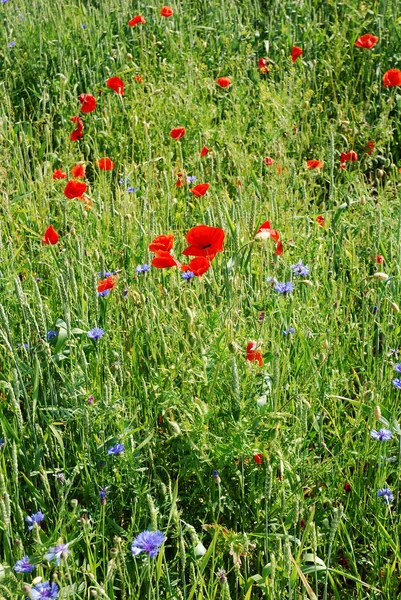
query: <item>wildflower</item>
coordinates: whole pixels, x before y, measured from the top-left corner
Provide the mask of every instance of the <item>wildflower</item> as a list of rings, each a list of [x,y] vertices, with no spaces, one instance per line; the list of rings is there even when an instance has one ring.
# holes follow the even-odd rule
[[[156,237],[148,246],[149,250],[153,252],[163,251],[168,252],[172,249],[174,241],[174,235],[166,235],[162,234],[162,235]]]
[[[228,88],[232,83],[231,79],[227,77],[221,77],[220,79],[219,77],[216,81],[219,86],[223,88]]]
[[[317,159],[310,159],[312,160],[307,160],[306,165],[308,170],[317,169],[319,169],[323,167],[323,162]]]
[[[131,551],[134,556],[138,556],[141,552],[145,552],[152,558],[156,557],[160,550],[161,545],[165,542],[165,535],[158,530],[156,532],[147,530],[139,534],[133,541],[131,545]]]
[[[264,160],[265,164],[268,166],[274,165],[275,161],[274,159],[270,157],[266,157]]]
[[[108,451],[108,455],[114,455],[119,456],[120,454],[124,452],[124,443],[118,443],[114,445],[109,447]]]
[[[395,388],[400,389],[401,389],[401,379],[396,378],[392,380],[392,382]]]
[[[266,312],[262,311],[259,316],[258,319],[258,320],[261,324],[264,320],[265,318],[265,313]]]
[[[107,80],[106,85],[108,87],[114,91],[117,95],[124,95],[124,82],[118,77],[112,77]]]
[[[157,251],[155,256],[152,260],[152,265],[157,268],[168,268],[176,266],[179,266],[179,262],[167,251],[159,250],[161,251]]]
[[[120,178],[118,181],[119,184],[122,185],[128,185],[129,183],[129,178]]]
[[[256,464],[261,465],[263,461],[263,453],[253,454],[253,458],[256,463]]]
[[[85,176],[85,166],[81,164],[77,164],[72,168],[71,172],[73,177],[78,178],[84,178]]]
[[[102,328],[94,327],[96,328],[93,328],[87,332],[87,336],[91,339],[95,341],[97,341],[101,339],[105,332]]]
[[[28,531],[31,531],[34,527],[35,523],[38,524],[44,520],[44,514],[40,511],[38,511],[38,512],[26,517],[25,520],[28,524]]]
[[[194,183],[196,180],[197,179],[196,176],[187,176],[187,183],[188,185]]]
[[[105,487],[101,487],[99,492],[100,504],[102,505],[106,504],[106,492],[108,488],[104,486]]]
[[[383,76],[383,86],[386,87],[391,87],[400,86],[401,84],[401,71],[398,69],[389,69]]]
[[[283,333],[284,337],[285,336],[289,334],[293,334],[295,333],[295,329],[292,327],[291,326],[288,330],[284,330]]]
[[[201,197],[206,194],[210,186],[211,185],[206,183],[204,184],[199,184],[194,187],[190,190],[191,193],[197,197]]]
[[[53,180],[57,180],[66,178],[67,176],[66,172],[65,174],[61,169],[55,169],[52,176]]]
[[[92,405],[94,401],[94,396],[91,394],[88,398],[88,404]]]
[[[373,306],[373,313],[374,315],[377,314],[378,310],[378,306]]]
[[[14,570],[18,573],[30,573],[35,569],[35,565],[31,565],[29,561],[29,557],[28,556],[24,556],[19,560],[17,560],[15,567],[14,565]]]
[[[258,68],[261,73],[267,73],[268,71],[268,63],[267,59],[263,58],[259,58],[258,63]]]
[[[55,479],[59,482],[63,484],[66,483],[68,483],[63,472],[58,472],[54,474]]]
[[[344,491],[348,493],[351,491],[351,486],[347,481],[344,485]]]
[[[216,485],[219,485],[221,483],[221,479],[217,470],[214,470],[213,473]]]
[[[307,276],[309,273],[309,268],[307,265],[303,265],[302,259],[300,260],[299,260],[297,264],[291,265],[290,266],[291,271],[296,275],[303,276]]]
[[[357,47],[366,48],[364,49],[369,49],[373,48],[376,44],[379,38],[371,34],[364,34],[357,39],[354,44]]]
[[[323,216],[322,215],[318,215],[315,220],[316,220],[316,221],[320,226],[324,227],[325,225],[325,221]]]
[[[383,489],[379,489],[377,492],[378,497],[382,498],[385,503],[389,504],[394,498],[394,497],[390,489],[388,488],[381,488]]]
[[[358,160],[358,156],[355,151],[351,150],[349,152],[340,154],[340,168],[341,170],[345,169],[347,161],[348,162],[354,162]]]
[[[375,145],[373,141],[368,141],[368,142],[365,149],[368,155],[372,154],[373,151],[375,147]]]
[[[194,258],[190,261],[189,265],[181,265],[181,271],[191,272],[196,276],[200,277],[210,268],[211,264],[210,260],[208,258],[201,256]]]
[[[69,199],[79,198],[85,193],[87,189],[87,185],[85,182],[81,182],[72,180],[68,181],[64,190],[64,195]]]
[[[394,365],[394,369],[397,373],[401,374],[401,363],[398,363]]]
[[[303,50],[299,47],[298,46],[294,46],[292,47],[291,56],[292,62],[295,63],[298,58],[303,54]]]
[[[173,15],[173,10],[168,6],[164,6],[161,8],[160,15],[163,17],[169,17]]]
[[[202,148],[200,152],[200,156],[202,157],[207,155],[209,151],[209,148],[205,146],[203,147]]]
[[[104,158],[100,158],[96,163],[98,167],[102,170],[106,170],[108,171],[114,169],[114,164],[112,160],[110,158],[106,157]]]
[[[100,281],[98,287],[97,285],[97,289],[98,293],[104,292],[113,289],[115,284],[114,283],[113,277],[106,277],[104,280]]]
[[[252,341],[248,343],[246,351],[247,351],[246,358],[248,361],[252,362],[256,361],[260,367],[263,366],[263,357],[262,353],[258,350],[256,349],[257,347],[257,342],[253,341]]]
[[[54,229],[52,225],[50,225],[46,230],[41,240],[43,244],[50,245],[55,245],[58,241],[59,237],[57,233]]]
[[[100,460],[99,462],[99,466],[101,469],[104,468],[105,464],[105,461],[104,460]]]
[[[94,96],[90,94],[82,93],[79,97],[79,101],[81,105],[81,112],[84,113],[90,113],[94,111],[96,107],[96,100]]]
[[[16,46],[16,42],[15,41],[11,41],[8,43],[8,47],[14,47]]]
[[[141,15],[138,15],[134,17],[128,22],[128,25],[131,27],[135,26],[139,24],[145,24],[146,22],[145,18]]]
[[[151,267],[147,264],[142,264],[144,265],[138,265],[135,270],[136,270],[137,273],[144,273],[149,271]]]
[[[135,193],[140,190],[138,189],[140,188],[136,188],[132,186],[128,186],[126,191],[129,193]]]
[[[224,569],[221,569],[219,568],[216,573],[217,577],[218,578],[220,583],[223,584],[227,583],[227,579],[226,572]]]
[[[58,597],[58,592],[59,588],[53,581],[50,585],[50,581],[46,581],[37,584],[32,587],[30,592],[30,596],[32,600],[56,600]]]
[[[82,132],[84,128],[84,125],[82,120],[79,116],[75,116],[71,118],[71,121],[76,124],[76,130],[75,130],[71,133],[70,138],[71,141],[75,141],[79,139],[83,136]]]
[[[6,438],[2,437],[0,439],[0,450],[4,448],[5,446],[5,439]]]
[[[186,131],[184,127],[179,127],[171,130],[169,134],[171,138],[176,139],[180,139],[185,135]]]
[[[393,435],[391,431],[385,428],[382,428],[378,431],[377,431],[373,429],[372,430],[370,434],[373,439],[383,442],[392,439],[392,435]]]
[[[394,355],[392,356],[398,357],[399,349],[397,348],[390,350],[389,356]]]
[[[51,341],[55,339],[58,335],[58,331],[54,330],[48,330],[47,333],[47,341]]]
[[[144,78],[137,74],[134,77],[135,81],[136,81],[141,84],[145,83],[144,82]]]
[[[285,295],[293,291],[294,289],[294,285],[290,282],[280,282],[275,285],[274,290],[277,292]]]
[[[372,260],[375,260],[377,264],[384,264],[385,262],[384,256],[380,255],[375,256],[377,257],[372,257]]]
[[[69,547],[68,549],[68,544],[60,544],[53,547],[51,547],[45,557],[46,560],[51,561],[56,558],[56,565],[59,566],[61,558],[67,558],[70,552]]]
[[[223,243],[225,235],[223,229],[216,227],[212,227],[204,225],[200,225],[192,228],[186,235],[186,240],[189,245],[182,253],[186,256],[206,257],[211,261],[218,252],[223,252]]]
[[[81,28],[85,30],[86,29],[89,27],[85,24],[81,24]]]
[[[192,271],[188,270],[182,273],[182,278],[186,280],[188,280],[192,279],[195,275]]]
[[[272,287],[274,287],[274,285],[278,283],[277,279],[274,277],[269,276],[269,277],[266,278],[267,283],[271,284]]]

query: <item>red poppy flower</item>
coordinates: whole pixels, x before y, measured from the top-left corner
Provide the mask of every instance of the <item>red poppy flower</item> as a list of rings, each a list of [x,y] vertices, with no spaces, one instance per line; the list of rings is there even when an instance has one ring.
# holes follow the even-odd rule
[[[256,361],[260,367],[263,365],[263,357],[261,352],[257,350],[256,351],[257,345],[256,341],[252,341],[248,343],[247,348],[247,352],[246,359],[251,362]]]
[[[142,84],[143,82],[144,84],[144,79],[140,76],[139,75],[135,75],[134,78],[136,82],[137,80],[137,82]]]
[[[73,177],[78,178],[84,178],[85,176],[85,166],[81,164],[78,164],[74,166],[71,171]]]
[[[268,61],[264,58],[260,58],[258,61],[258,68],[261,73],[267,73],[268,71]]]
[[[383,86],[386,87],[391,87],[400,86],[401,84],[401,71],[398,69],[389,69],[383,76]]]
[[[256,235],[261,234],[260,239],[263,239],[262,235],[265,235],[266,239],[271,237],[275,242],[279,242],[280,237],[279,232],[271,228],[270,223],[269,221],[265,221],[259,228]]]
[[[135,26],[139,24],[145,24],[146,22],[145,18],[141,15],[138,15],[134,17],[128,22],[128,25],[131,27]]]
[[[185,135],[186,131],[184,127],[179,127],[171,130],[169,135],[174,139],[180,139]]]
[[[189,245],[182,253],[186,256],[201,256],[209,258],[212,261],[216,254],[223,251],[223,243],[225,235],[223,229],[216,227],[212,227],[204,225],[200,225],[191,229],[186,236],[186,240]]]
[[[161,8],[160,15],[164,17],[169,17],[173,15],[173,10],[168,6],[164,6]]]
[[[72,180],[68,181],[64,190],[64,194],[68,199],[80,198],[86,191],[87,187],[87,183]]]
[[[167,251],[160,250],[156,252],[156,256],[153,259],[151,264],[157,268],[168,268],[176,266],[180,266],[180,263]]]
[[[156,237],[148,246],[148,247],[151,252],[156,252],[163,251],[168,252],[172,249],[174,241],[174,235],[166,235],[162,234],[162,235]]]
[[[200,154],[201,158],[202,157],[207,155],[209,151],[209,148],[205,146],[201,149]]]
[[[310,159],[312,160],[307,160],[306,164],[308,170],[319,168],[322,168],[323,166],[323,162],[319,160],[315,159]]]
[[[50,225],[46,230],[41,240],[43,244],[51,245],[55,245],[58,241],[59,237],[57,233],[54,229],[52,225]]]
[[[81,104],[81,112],[86,113],[90,113],[94,111],[96,107],[96,100],[94,96],[90,94],[86,94],[84,93],[79,96],[79,101]]]
[[[210,186],[211,185],[206,183],[204,184],[198,184],[191,189],[189,191],[197,197],[201,197],[206,194]]]
[[[325,226],[325,221],[323,216],[321,215],[320,215],[315,218],[317,219],[315,219],[318,224],[323,227]]]
[[[124,95],[124,82],[118,77],[112,77],[107,80],[106,85],[108,87],[112,89],[116,94],[120,95]]]
[[[346,558],[342,557],[340,557],[338,561],[341,566],[345,568],[348,568],[348,562]]]
[[[275,161],[274,159],[270,157],[266,157],[264,160],[265,164],[268,166],[274,165]]]
[[[259,454],[254,454],[253,457],[254,461],[259,465],[261,465],[263,461],[263,454],[261,453],[257,453]]]
[[[219,77],[216,81],[219,86],[223,88],[228,88],[232,83],[231,79],[227,77],[221,77],[220,79]]]
[[[71,141],[75,141],[83,137],[82,130],[83,132],[84,127],[82,119],[78,116],[75,116],[71,118],[72,122],[77,124],[77,128],[71,133],[70,138]]]
[[[303,54],[303,50],[299,47],[295,46],[292,47],[291,56],[292,62],[295,63],[298,57],[299,57]]]
[[[194,273],[194,275],[200,277],[211,267],[211,263],[206,257],[201,256],[191,259],[189,265],[181,265],[181,271],[190,271]]]
[[[55,169],[52,176],[53,178],[53,180],[58,180],[63,179],[67,177],[67,174],[65,173],[60,169]]]
[[[281,256],[283,252],[283,246],[282,241],[280,241],[276,244],[275,253],[277,256]]]
[[[97,291],[100,293],[110,289],[113,289],[115,284],[112,276],[110,276],[100,281],[97,287]]]
[[[373,48],[376,44],[379,38],[371,34],[364,34],[356,40],[354,45],[362,48],[369,49]]]
[[[99,159],[96,164],[101,170],[105,170],[108,171],[114,169],[114,165],[113,161],[109,158],[108,157],[104,157]]]
[[[373,256],[372,259],[372,260],[376,260],[376,263],[379,264],[384,264],[385,261],[384,256],[380,255],[378,255],[374,258]]]
[[[178,178],[175,184],[175,187],[179,188],[180,187],[184,186],[185,184],[184,180],[183,180],[182,176],[178,176]]]
[[[348,161],[354,162],[358,160],[358,156],[355,151],[351,150],[349,152],[345,153],[341,153],[340,157],[340,161],[341,163],[346,162],[350,162]]]
[[[367,144],[365,149],[366,149],[367,154],[371,155],[375,147],[375,145],[373,141],[369,141]]]
[[[351,490],[351,486],[347,481],[344,486],[344,489],[348,494]]]

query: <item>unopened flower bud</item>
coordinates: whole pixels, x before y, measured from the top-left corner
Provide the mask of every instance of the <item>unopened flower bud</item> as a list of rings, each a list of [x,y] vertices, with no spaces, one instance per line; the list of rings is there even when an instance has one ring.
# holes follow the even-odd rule
[[[395,313],[396,311],[396,313],[400,312],[400,309],[397,303],[393,302],[391,302],[391,305]]]
[[[32,585],[36,585],[40,583],[41,583],[42,579],[42,577],[40,576],[37,577],[32,580]]]
[[[374,416],[377,421],[379,421],[381,418],[381,410],[379,406],[375,406],[374,411]]]
[[[304,285],[311,287],[313,286],[313,282],[309,280],[303,279],[304,280],[300,280],[300,284],[301,283]]]

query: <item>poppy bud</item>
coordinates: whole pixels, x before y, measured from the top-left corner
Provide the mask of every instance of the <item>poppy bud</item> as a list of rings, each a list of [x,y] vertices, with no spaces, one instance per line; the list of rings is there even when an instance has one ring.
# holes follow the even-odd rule
[[[133,60],[133,57],[131,53],[127,53],[127,59],[129,60]]]
[[[375,406],[374,411],[374,416],[377,421],[380,421],[382,415],[381,414],[381,410],[379,406]]]
[[[376,171],[376,175],[378,179],[382,179],[384,176],[384,171],[381,169],[377,169]]]
[[[373,279],[374,278],[379,281],[387,281],[389,277],[386,273],[382,272],[377,272],[373,275]]]
[[[40,583],[41,583],[42,579],[42,577],[40,576],[37,577],[32,580],[32,585],[36,585]]]
[[[313,282],[309,280],[304,279],[299,282],[309,287],[312,287],[313,286]]]
[[[391,302],[391,305],[395,313],[396,311],[396,313],[400,312],[400,309],[397,303],[393,302]]]

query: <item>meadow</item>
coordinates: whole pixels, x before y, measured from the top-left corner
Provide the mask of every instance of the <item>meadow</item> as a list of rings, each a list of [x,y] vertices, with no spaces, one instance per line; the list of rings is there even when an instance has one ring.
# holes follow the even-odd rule
[[[401,6],[394,0],[176,0],[170,5],[123,0],[34,0],[0,0],[0,402],[0,599],[220,600],[395,600],[401,597],[400,407],[401,125]]]

